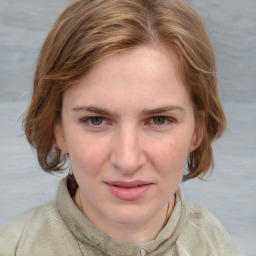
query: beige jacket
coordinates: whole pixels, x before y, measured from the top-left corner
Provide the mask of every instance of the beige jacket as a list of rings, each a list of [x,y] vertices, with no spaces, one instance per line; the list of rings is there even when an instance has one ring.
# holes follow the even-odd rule
[[[213,215],[199,206],[189,203],[184,200],[179,189],[176,194],[176,204],[172,214],[168,222],[158,235],[155,240],[141,244],[129,244],[116,241],[96,228],[78,209],[70,196],[66,186],[66,181],[65,179],[60,182],[57,193],[56,202],[54,201],[31,210],[8,223],[0,232],[0,256],[49,256],[98,256],[102,255],[113,256],[139,256],[143,255],[158,256],[162,256],[166,255],[171,256],[236,256],[240,255],[234,244],[232,242],[223,227]]]

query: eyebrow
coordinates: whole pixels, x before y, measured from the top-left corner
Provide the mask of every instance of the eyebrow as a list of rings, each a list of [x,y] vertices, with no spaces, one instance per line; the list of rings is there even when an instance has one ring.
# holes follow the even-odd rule
[[[185,112],[185,109],[183,107],[174,105],[169,105],[171,106],[166,106],[153,109],[144,109],[142,112],[143,115],[150,115],[161,114],[171,111],[178,111]]]
[[[77,112],[81,111],[84,112],[88,112],[95,113],[101,115],[107,116],[111,116],[115,115],[115,114],[111,112],[104,108],[101,108],[93,106],[77,106],[79,107],[74,107],[72,110],[72,111]]]
[[[95,106],[77,106],[72,109],[72,111],[77,112],[81,112],[79,111],[85,112],[89,112],[105,116],[117,116],[117,114],[110,111],[104,108],[100,108]],[[185,110],[183,107],[174,105],[169,105],[171,106],[167,106],[151,109],[144,109],[141,111],[142,115],[149,116],[147,115],[151,115],[162,114],[171,111],[178,111],[185,112]]]

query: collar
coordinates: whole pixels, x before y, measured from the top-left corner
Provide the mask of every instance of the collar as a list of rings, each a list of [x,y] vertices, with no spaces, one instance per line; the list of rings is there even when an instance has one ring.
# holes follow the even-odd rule
[[[77,240],[82,243],[81,250],[88,250],[88,246],[95,250],[99,251],[104,255],[134,256],[135,255],[141,256],[150,255],[162,255],[171,248],[179,236],[184,227],[186,220],[186,212],[185,202],[182,194],[180,188],[176,191],[176,202],[172,213],[167,223],[157,236],[156,239],[145,243],[137,244],[133,244],[116,241],[93,225],[94,224],[77,208],[70,195],[67,186],[66,177],[60,181],[57,192],[56,199],[56,204],[61,216]]]

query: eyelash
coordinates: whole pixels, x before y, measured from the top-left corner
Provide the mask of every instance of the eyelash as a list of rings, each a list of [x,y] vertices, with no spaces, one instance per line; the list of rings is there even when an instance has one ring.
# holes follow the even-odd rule
[[[86,117],[81,119],[80,122],[87,125],[88,126],[94,128],[99,128],[105,125],[107,125],[111,124],[111,121],[104,117],[100,116],[89,116],[91,117]],[[171,125],[171,124],[176,122],[177,121],[173,118],[172,118],[165,116],[153,116],[149,118],[148,118],[145,123],[146,124],[154,125],[155,126],[161,128],[161,127],[165,127]],[[156,124],[153,120],[157,118],[162,118],[164,119],[164,123],[162,124]],[[102,119],[102,122],[99,124],[93,124],[93,119]]]
[[[81,122],[82,123],[87,124],[88,126],[95,127],[99,127],[103,125],[101,124],[105,121],[106,123],[106,118],[99,116],[90,116],[92,117],[87,117],[80,120]],[[97,125],[98,124],[93,124],[92,121],[92,119],[96,118],[94,119],[98,118],[96,119],[102,119],[102,122],[101,123]]]
[[[169,117],[163,116],[152,116],[154,117],[150,118],[150,123],[152,120],[153,124],[154,125],[155,125],[159,127],[164,127],[169,125],[174,122],[174,119]],[[158,119],[156,118],[161,119],[165,119],[162,121],[165,121],[161,124],[158,124],[154,122],[154,119]]]

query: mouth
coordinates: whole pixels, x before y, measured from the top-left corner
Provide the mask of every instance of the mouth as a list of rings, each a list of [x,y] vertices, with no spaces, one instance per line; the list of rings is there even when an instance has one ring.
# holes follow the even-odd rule
[[[153,183],[148,182],[144,181],[138,181],[140,180],[136,181],[129,182],[119,181],[115,181],[105,182],[105,183],[112,194],[117,198],[121,200],[125,200],[130,201],[139,199],[146,193]]]

